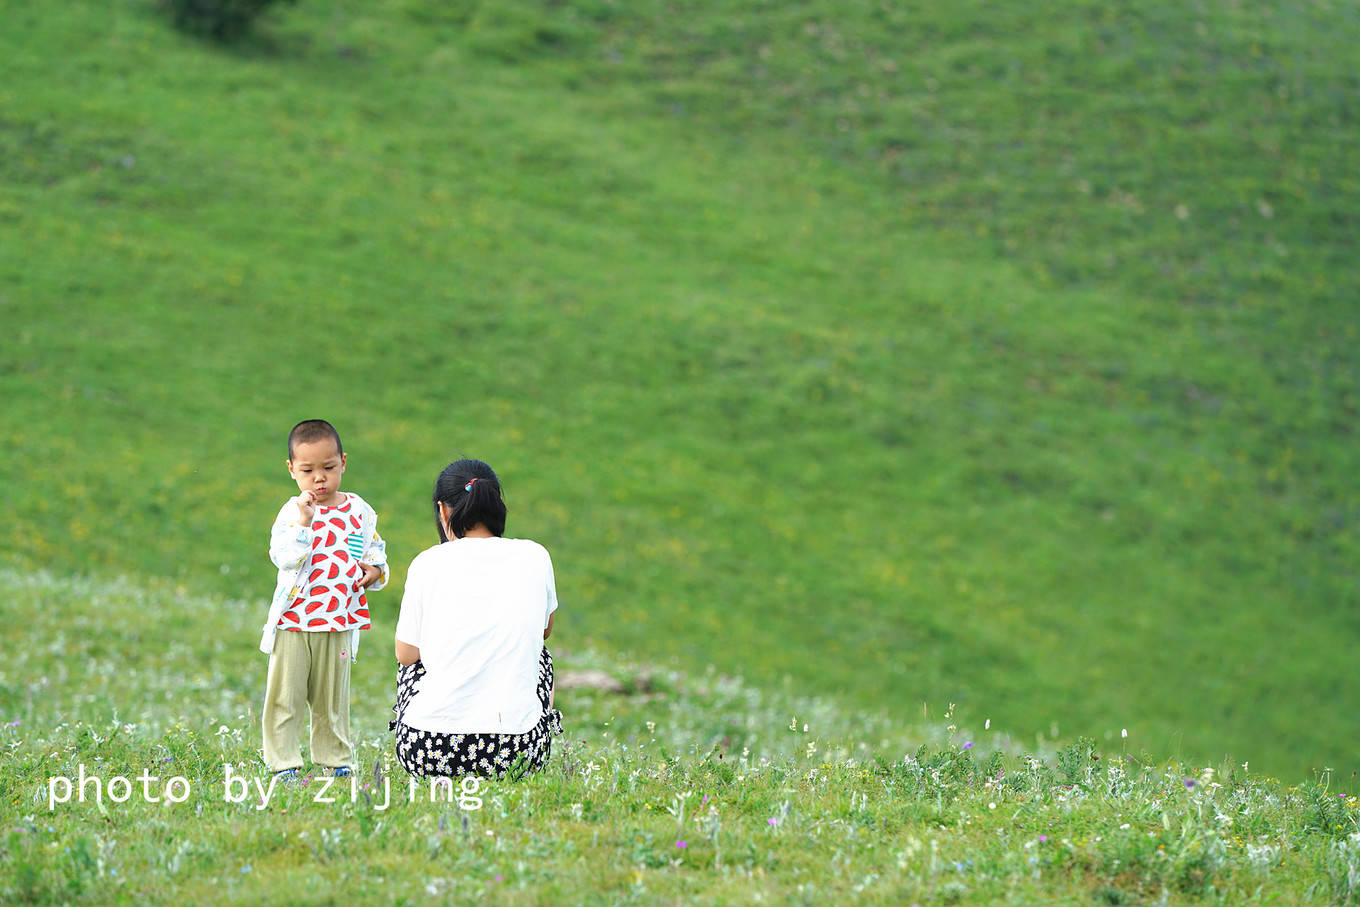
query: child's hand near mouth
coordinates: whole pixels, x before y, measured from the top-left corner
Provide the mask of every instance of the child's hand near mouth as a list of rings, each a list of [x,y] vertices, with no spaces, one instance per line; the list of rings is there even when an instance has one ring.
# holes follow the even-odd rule
[[[301,525],[310,526],[315,512],[317,495],[312,491],[304,491],[297,497],[297,506],[300,514],[298,523]]]

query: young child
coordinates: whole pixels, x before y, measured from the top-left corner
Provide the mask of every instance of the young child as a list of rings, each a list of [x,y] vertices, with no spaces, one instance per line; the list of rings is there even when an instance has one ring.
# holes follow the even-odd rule
[[[270,654],[262,725],[265,762],[284,780],[293,780],[303,763],[298,742],[304,702],[310,708],[310,747],[312,762],[342,778],[353,773],[353,756],[349,733],[349,664],[355,659],[360,631],[371,628],[365,590],[376,591],[386,586],[388,571],[384,542],[376,530],[377,512],[357,495],[339,491],[347,460],[336,428],[321,419],[298,422],[289,434],[287,467],[301,492],[282,506],[271,530],[270,558],[278,568],[278,580],[260,644],[261,651]]]

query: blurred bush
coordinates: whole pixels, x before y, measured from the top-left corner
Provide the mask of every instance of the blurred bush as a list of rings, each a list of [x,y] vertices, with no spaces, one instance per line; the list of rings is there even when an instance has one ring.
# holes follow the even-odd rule
[[[176,27],[186,32],[222,41],[231,41],[248,32],[257,18],[270,7],[280,2],[291,3],[297,0],[160,0]]]

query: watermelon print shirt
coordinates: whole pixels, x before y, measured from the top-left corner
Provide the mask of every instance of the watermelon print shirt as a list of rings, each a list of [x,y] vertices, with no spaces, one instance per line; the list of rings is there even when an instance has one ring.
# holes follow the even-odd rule
[[[363,577],[359,565],[365,549],[361,521],[348,500],[338,507],[317,507],[311,527],[311,553],[293,591],[292,601],[282,614],[277,627],[283,630],[329,632],[371,629],[366,595],[355,583]]]
[[[360,561],[380,569],[381,575],[366,591],[378,591],[389,579],[385,543],[376,530],[377,513],[356,494],[347,493],[339,506],[317,507],[310,527],[297,524],[296,498],[290,499],[280,510],[271,532],[270,557],[279,569],[277,585],[259,648],[265,652],[272,652],[274,635],[279,629],[321,632],[352,631],[351,651],[357,647],[359,631],[371,628],[366,594],[354,586],[361,577]]]

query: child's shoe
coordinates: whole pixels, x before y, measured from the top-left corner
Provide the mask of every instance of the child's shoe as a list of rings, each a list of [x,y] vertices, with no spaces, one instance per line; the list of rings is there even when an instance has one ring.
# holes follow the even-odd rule
[[[333,776],[337,778],[349,778],[354,774],[351,768],[342,766],[334,769]]]
[[[296,768],[290,768],[274,773],[274,781],[286,784],[294,784],[299,782],[299,775]]]

